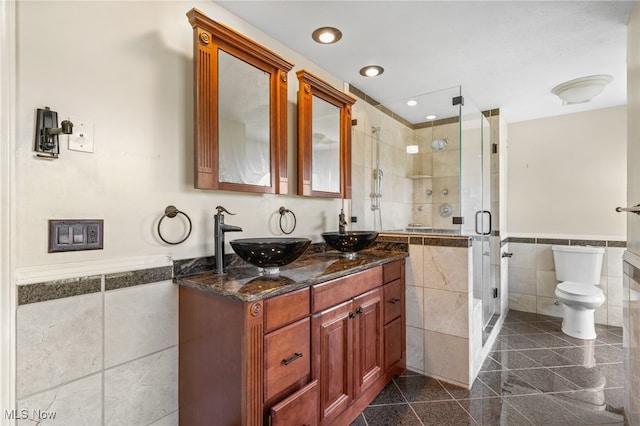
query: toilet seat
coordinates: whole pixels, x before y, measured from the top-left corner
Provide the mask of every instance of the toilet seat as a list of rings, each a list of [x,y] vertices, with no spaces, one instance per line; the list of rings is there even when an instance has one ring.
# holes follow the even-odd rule
[[[580,283],[568,281],[564,281],[566,282],[559,283],[556,288],[566,294],[570,295],[588,297],[596,297],[604,295],[603,291],[598,287],[594,285],[585,285],[584,283]]]

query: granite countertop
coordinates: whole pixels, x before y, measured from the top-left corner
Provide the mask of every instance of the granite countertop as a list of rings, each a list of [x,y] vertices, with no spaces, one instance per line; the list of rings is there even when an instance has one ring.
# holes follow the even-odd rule
[[[210,271],[174,278],[174,282],[179,285],[193,288],[245,302],[261,300],[342,277],[394,261],[406,258],[409,253],[401,251],[365,250],[359,253],[355,259],[347,259],[342,253],[330,251],[318,253],[305,254],[290,264],[280,268],[280,274],[272,276],[260,274],[261,269],[247,263],[229,267],[225,275],[217,275]]]

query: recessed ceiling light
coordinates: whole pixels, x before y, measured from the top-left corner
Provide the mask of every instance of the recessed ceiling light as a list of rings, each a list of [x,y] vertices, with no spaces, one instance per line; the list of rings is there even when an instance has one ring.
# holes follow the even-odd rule
[[[418,102],[417,101],[412,99],[412,100],[407,101],[407,105],[409,106],[413,106],[417,105]]]
[[[341,39],[342,35],[341,31],[336,28],[332,27],[322,27],[315,30],[312,34],[312,39],[321,44],[332,44],[337,42]]]
[[[438,117],[435,115],[428,115],[427,114],[426,119],[431,120],[435,119],[436,118]]]
[[[362,75],[366,77],[374,77],[379,75],[383,73],[384,69],[380,66],[374,65],[364,66],[359,72]]]

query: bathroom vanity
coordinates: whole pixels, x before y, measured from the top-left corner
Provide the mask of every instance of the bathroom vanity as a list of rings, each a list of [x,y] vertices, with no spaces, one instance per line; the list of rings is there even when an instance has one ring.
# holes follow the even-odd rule
[[[405,332],[405,259],[407,253],[371,250],[362,252],[353,260],[334,252],[324,252],[306,255],[284,268],[274,277],[259,275],[259,268],[247,266],[231,267],[224,276],[206,272],[175,279],[180,286],[179,363],[179,391],[180,425],[348,425],[367,406],[395,375],[402,373],[406,367]]]

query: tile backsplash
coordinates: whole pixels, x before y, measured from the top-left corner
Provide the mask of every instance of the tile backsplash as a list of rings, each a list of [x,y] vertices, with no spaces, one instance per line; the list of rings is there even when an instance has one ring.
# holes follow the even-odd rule
[[[606,300],[604,304],[595,311],[595,323],[616,326],[622,326],[623,303],[622,296],[623,285],[622,278],[622,258],[627,243],[620,241],[552,239],[546,238],[516,238],[510,237],[508,241],[508,251],[514,254],[508,261],[509,293],[509,303],[510,309],[563,317],[563,308],[555,296],[555,288],[558,282],[555,276],[555,266],[553,258],[552,245],[587,245],[600,246],[605,248],[601,279],[599,285],[605,294]]]

